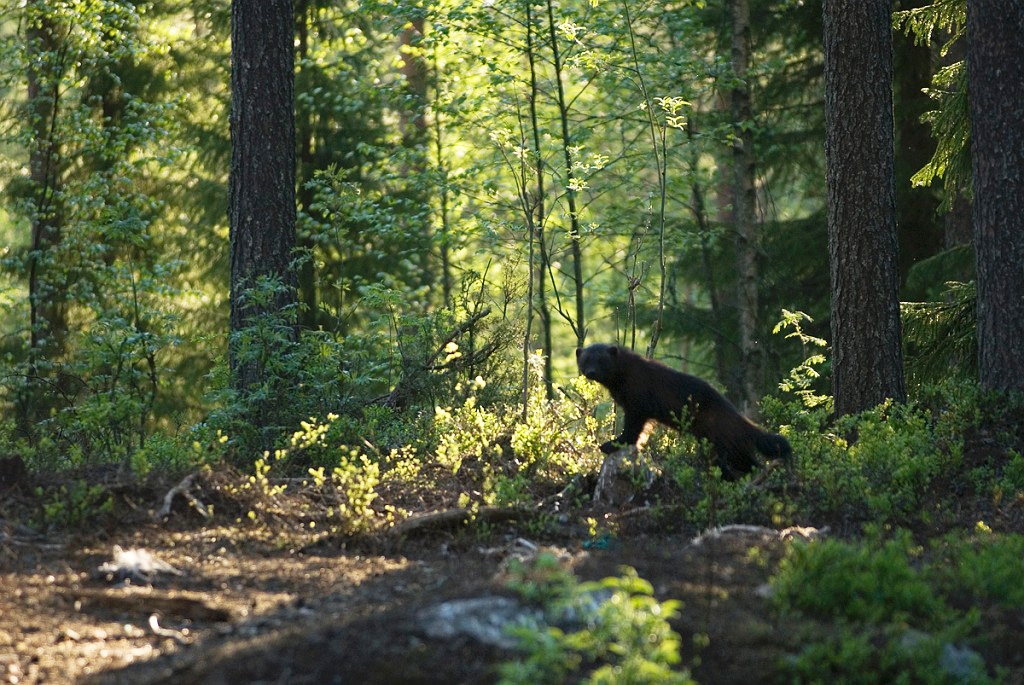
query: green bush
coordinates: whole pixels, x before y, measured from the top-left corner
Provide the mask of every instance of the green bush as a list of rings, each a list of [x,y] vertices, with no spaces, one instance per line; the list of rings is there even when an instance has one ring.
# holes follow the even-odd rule
[[[982,532],[966,539],[955,535],[949,535],[933,542],[931,548],[932,560],[926,570],[927,576],[953,603],[973,606],[982,603],[990,603],[1013,609],[1024,608],[1024,584],[1020,583],[1024,575],[1024,535],[1000,535]]]
[[[463,504],[475,498],[486,504],[512,505],[535,501],[540,491],[549,490],[553,486],[564,487],[565,483],[580,473],[596,471],[600,464],[595,432],[605,428],[591,415],[599,388],[581,377],[571,381],[567,392],[559,390],[554,399],[547,399],[539,373],[543,370],[538,358],[533,360],[532,369],[536,377],[524,411],[522,406],[501,402],[485,406],[477,396],[488,384],[479,376],[465,388],[460,386],[457,390],[466,394],[461,406],[434,408],[434,433],[437,437],[436,460],[454,474],[473,480],[479,495],[464,494]]]
[[[35,489],[35,495],[42,509],[42,523],[47,527],[56,526],[62,528],[72,528],[84,525],[99,515],[109,513],[113,510],[113,502],[108,488],[100,484],[91,484],[83,479],[77,479],[51,490],[45,490],[40,487]]]
[[[955,469],[960,463],[959,446],[942,443],[938,440],[928,415],[913,405],[895,405],[886,403],[873,410],[840,421],[837,427],[838,432],[854,432],[858,439],[846,451],[863,481],[867,508],[872,519],[879,522],[904,521],[920,516],[926,523],[930,512],[926,506],[935,492],[933,485],[938,477]]]
[[[986,672],[984,661],[977,653],[959,649],[940,635],[932,635],[891,624],[877,630],[863,629],[847,625],[824,630],[825,636],[809,642],[800,653],[784,661],[782,672],[786,682],[797,684],[841,683],[845,685],[987,685],[993,682]]]
[[[798,683],[990,683],[982,656],[970,649],[958,646],[978,623],[973,612],[960,613],[947,603],[941,590],[963,579],[955,570],[947,577],[939,569],[961,569],[976,562],[960,544],[948,544],[945,555],[928,561],[924,550],[913,543],[908,531],[898,531],[884,540],[877,530],[869,530],[864,539],[852,542],[833,540],[793,545],[772,581],[775,606],[785,614],[807,618],[805,641],[798,652],[782,662],[782,671],[788,681]],[[979,575],[998,568],[1011,568],[1004,556],[988,565],[978,564]],[[1016,557],[1016,572],[1019,579],[1020,557]]]
[[[907,533],[903,532],[880,544],[869,541],[854,543],[831,540],[794,545],[782,563],[773,583],[776,600],[781,607],[819,618],[840,619],[851,622],[914,622],[941,620],[945,609],[923,577],[910,564],[910,554],[917,553]]]
[[[636,683],[674,685],[688,685],[694,682],[686,669],[679,670],[681,639],[668,622],[678,615],[679,603],[675,601],[658,602],[653,596],[653,587],[630,568],[624,568],[621,576],[606,578],[598,582],[579,582],[550,555],[541,554],[529,565],[513,566],[510,587],[527,600],[541,604],[545,618],[542,625],[531,627],[521,626],[511,629],[525,654],[520,658],[501,665],[499,671],[502,685],[538,685],[577,682],[600,684]]]

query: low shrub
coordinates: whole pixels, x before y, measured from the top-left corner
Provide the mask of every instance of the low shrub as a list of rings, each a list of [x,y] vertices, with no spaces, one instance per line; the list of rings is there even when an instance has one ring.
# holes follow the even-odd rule
[[[640,683],[667,685],[688,685],[694,683],[687,669],[680,668],[681,637],[669,626],[669,620],[677,616],[680,606],[677,601],[660,602],[653,597],[653,588],[631,568],[623,568],[622,575],[595,582],[579,582],[549,554],[541,554],[530,563],[512,566],[509,586],[526,600],[539,603],[545,618],[535,627],[519,626],[511,629],[524,653],[522,657],[501,665],[499,682],[505,685],[538,685],[574,682],[597,684]]]
[[[836,682],[865,683],[992,683],[982,656],[969,645],[980,636],[976,611],[955,609],[949,597],[955,586],[996,569],[1021,573],[1020,541],[988,548],[999,553],[978,555],[976,544],[950,538],[942,548],[927,550],[915,544],[908,531],[898,530],[885,540],[878,529],[871,529],[862,540],[848,542],[833,540],[793,545],[772,581],[775,607],[785,614],[806,618],[806,639],[798,652],[785,660],[781,669],[787,681],[799,683]]]

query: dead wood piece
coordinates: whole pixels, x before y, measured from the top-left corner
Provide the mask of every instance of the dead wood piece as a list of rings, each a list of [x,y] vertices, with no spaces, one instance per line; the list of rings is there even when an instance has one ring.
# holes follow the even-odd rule
[[[512,507],[482,507],[478,509],[459,508],[424,514],[406,519],[392,528],[389,533],[396,536],[403,536],[415,533],[435,532],[449,530],[473,521],[481,521],[489,523],[497,523],[515,520],[529,516],[530,512],[524,509]]]
[[[159,614],[155,613],[150,615],[148,623],[151,630],[154,634],[158,636],[172,639],[182,645],[187,645],[191,644],[191,640],[187,637],[188,629],[181,631],[164,628],[159,625]]]
[[[174,499],[179,495],[185,498],[198,513],[204,518],[209,519],[210,515],[209,511],[205,505],[191,492],[193,485],[200,472],[193,472],[187,476],[180,482],[166,493],[163,500],[163,504],[153,517],[155,521],[163,521],[169,518]]]
[[[782,460],[778,459],[774,459],[766,463],[757,475],[751,479],[745,487],[744,492],[746,494],[763,487],[768,476],[783,464]]]
[[[144,549],[125,549],[118,545],[113,545],[112,560],[101,564],[94,575],[114,583],[129,582],[147,584],[153,582],[160,574],[167,574],[179,576],[183,575],[181,571]]]
[[[601,503],[614,504],[616,497],[614,487],[624,455],[629,448],[623,448],[606,455],[602,463],[593,495],[594,503]]]
[[[605,456],[599,472],[593,495],[593,503],[611,506],[619,506],[630,501],[645,488],[649,488],[654,480],[654,475],[648,467],[640,461],[638,451],[633,446],[625,446]],[[627,462],[629,456],[634,458]]]

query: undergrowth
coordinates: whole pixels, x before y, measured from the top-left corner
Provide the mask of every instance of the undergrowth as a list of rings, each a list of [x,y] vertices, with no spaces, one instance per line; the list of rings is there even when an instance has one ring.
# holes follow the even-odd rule
[[[973,532],[952,533],[919,545],[907,530],[869,529],[863,538],[851,541],[829,540],[792,546],[773,581],[774,603],[780,612],[806,619],[801,648],[781,665],[787,681],[796,683],[831,682],[882,683],[988,683],[1001,681],[999,669],[987,668],[985,655],[1001,637],[990,635],[983,617],[984,612],[1018,610],[1024,598],[1017,582],[1023,569],[1024,538],[1018,535],[996,535],[980,521]]]
[[[686,669],[680,669],[681,638],[668,623],[679,614],[681,604],[673,600],[660,602],[653,597],[653,587],[631,568],[623,568],[621,574],[595,582],[579,582],[550,554],[541,554],[529,563],[516,563],[511,569],[509,587],[525,600],[538,605],[542,615],[539,625],[514,627],[509,630],[518,640],[521,657],[500,665],[499,672],[501,685],[539,685],[575,682],[592,684],[639,683],[666,685],[689,685],[695,682]]]
[[[973,383],[954,378],[919,387],[907,404],[886,403],[858,415],[832,420],[830,399],[819,391],[820,344],[800,329],[800,316],[794,315],[782,325],[810,354],[761,407],[761,422],[786,436],[794,451],[788,463],[769,464],[737,482],[724,481],[705,450],[686,434],[656,430],[635,460],[632,507],[646,507],[667,530],[695,531],[731,523],[828,528],[833,539],[792,547],[773,582],[775,610],[805,626],[800,645],[780,667],[788,682],[992,682],[1000,676],[986,667],[986,655],[1002,637],[985,633],[984,612],[1019,612],[1024,605],[1019,579],[1024,573],[1024,466],[1021,400],[984,396]],[[531,392],[523,404],[479,374],[452,384],[444,401],[402,409],[373,402],[352,410],[305,417],[272,449],[246,454],[216,420],[174,436],[150,437],[128,455],[120,451],[105,472],[121,479],[239,464],[243,476],[219,481],[219,494],[245,503],[228,514],[257,527],[288,516],[308,529],[339,536],[374,536],[415,513],[454,508],[500,507],[541,512],[570,524],[586,522],[590,537],[611,544],[619,532],[613,518],[600,523],[586,510],[603,457],[597,447],[614,429],[615,416],[603,387],[576,377],[547,397],[540,359],[533,360]],[[501,671],[506,682],[557,682],[568,673],[587,673],[591,682],[689,682],[678,668],[678,638],[666,623],[678,607],[655,599],[644,581],[631,572],[594,586],[554,572],[542,582],[534,582],[542,568],[521,572],[515,590],[548,609],[581,611],[583,628],[552,627],[520,634],[527,657]],[[0,427],[7,450],[37,470],[43,465],[51,480],[34,488],[35,520],[43,527],[80,528],[123,505],[111,483],[90,481],[88,454],[71,449],[56,456],[57,442],[40,441],[30,449],[12,439],[9,424]],[[485,537],[494,531],[482,523],[470,524],[468,532]],[[547,534],[542,524],[529,534]]]

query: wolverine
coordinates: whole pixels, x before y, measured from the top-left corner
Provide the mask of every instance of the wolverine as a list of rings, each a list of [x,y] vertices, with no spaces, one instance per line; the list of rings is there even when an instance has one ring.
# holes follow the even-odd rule
[[[624,415],[624,427],[619,436],[601,445],[600,449],[606,454],[622,447],[635,445],[648,423],[653,420],[679,430],[687,430],[700,440],[706,440],[714,449],[716,463],[726,479],[735,480],[762,463],[756,456],[757,451],[770,458],[789,458],[792,449],[785,437],[764,430],[744,416],[720,393],[704,380],[675,370],[657,361],[645,358],[623,347],[605,344],[593,344],[576,350],[577,365],[581,375],[606,387]]]

